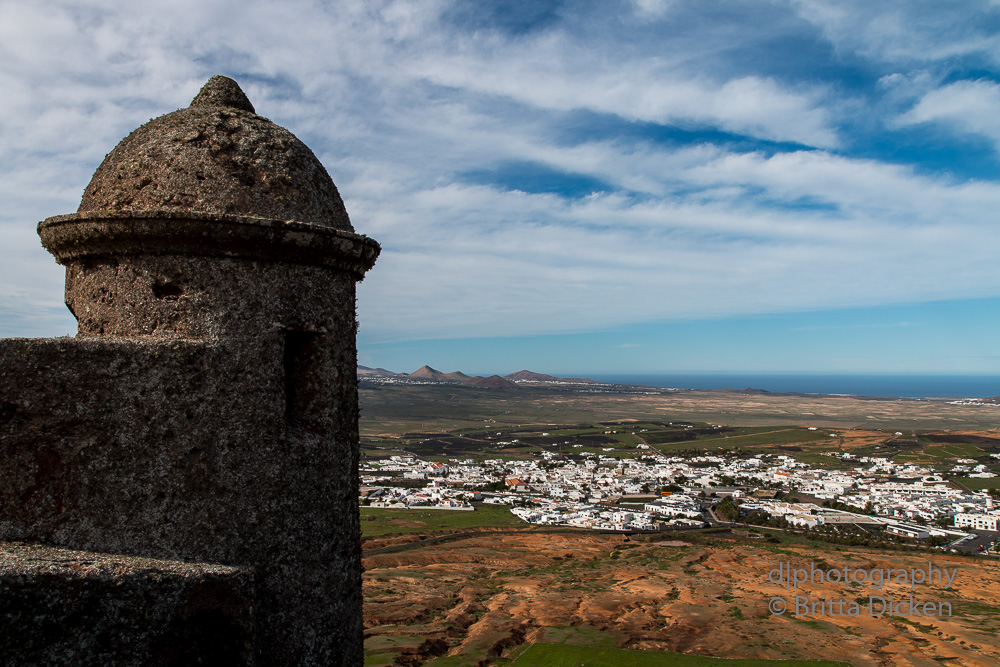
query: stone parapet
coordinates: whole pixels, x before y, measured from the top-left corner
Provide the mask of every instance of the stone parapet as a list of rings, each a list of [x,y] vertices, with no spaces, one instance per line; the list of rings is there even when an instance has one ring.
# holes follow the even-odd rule
[[[254,577],[250,569],[95,553],[19,543],[0,543],[0,662],[6,665],[72,665],[79,667],[156,666],[206,664],[221,666],[254,665]]]
[[[11,339],[0,341],[0,479],[0,540],[25,541],[96,552],[253,568],[255,577],[257,659],[263,664],[360,664],[361,616],[359,519],[357,505],[357,404],[338,396],[356,397],[356,375],[337,371],[354,357],[350,346],[337,361],[335,346],[321,345],[309,352],[310,339],[275,334],[210,343],[190,340],[153,342],[103,338]]]

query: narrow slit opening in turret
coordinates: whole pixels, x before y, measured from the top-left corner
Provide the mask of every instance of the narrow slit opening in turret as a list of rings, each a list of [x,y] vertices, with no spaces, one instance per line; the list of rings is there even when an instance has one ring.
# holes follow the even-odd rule
[[[298,331],[285,331],[283,361],[285,396],[285,415],[286,427],[289,432],[312,433],[319,429],[321,421],[318,413],[321,396],[322,381],[321,374],[321,352],[320,337],[317,333]]]

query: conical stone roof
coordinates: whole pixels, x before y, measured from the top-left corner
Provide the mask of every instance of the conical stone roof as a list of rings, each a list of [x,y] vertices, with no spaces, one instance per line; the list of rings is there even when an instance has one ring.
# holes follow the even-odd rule
[[[212,76],[188,107],[153,119],[124,138],[97,169],[83,196],[78,213],[159,211],[190,212],[305,222],[352,232],[351,222],[335,185],[313,152],[290,132],[258,114],[235,80],[222,76]]]
[[[125,137],[97,168],[76,213],[51,217],[38,224],[43,245],[63,264],[87,258],[144,255],[185,255],[218,256],[317,265],[347,271],[360,279],[374,263],[380,249],[377,242],[354,232],[344,204],[328,173],[309,148],[288,131],[258,114],[236,82],[224,76],[212,76],[188,107],[152,120]]]

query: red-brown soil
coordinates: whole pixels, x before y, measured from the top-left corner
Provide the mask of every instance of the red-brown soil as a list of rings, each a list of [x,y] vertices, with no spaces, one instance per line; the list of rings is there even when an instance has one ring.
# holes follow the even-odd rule
[[[738,532],[684,537],[688,546],[671,536],[630,543],[624,536],[583,533],[501,533],[415,547],[399,552],[365,557],[365,621],[368,652],[387,656],[384,664],[419,664],[436,655],[464,655],[470,664],[488,664],[512,647],[537,640],[544,628],[572,626],[592,628],[614,635],[621,647],[727,657],[845,660],[854,665],[954,665],[983,666],[1000,664],[1000,648],[994,634],[1000,626],[1000,562],[936,552],[892,552],[852,547],[769,544],[761,536]],[[859,616],[771,615],[767,602],[774,597],[792,598],[785,586],[768,581],[769,573],[787,560],[795,567],[870,569],[916,567],[959,568],[953,587],[917,584],[914,593],[920,601],[951,602],[952,616],[869,615],[867,605]],[[869,585],[807,584],[798,592],[812,600],[865,598],[871,594],[900,599],[910,594],[909,587],[895,582],[878,591]],[[398,537],[366,540],[366,551],[401,542]]]

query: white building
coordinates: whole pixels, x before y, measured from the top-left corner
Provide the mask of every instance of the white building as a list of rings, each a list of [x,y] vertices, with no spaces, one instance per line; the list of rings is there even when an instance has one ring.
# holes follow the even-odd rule
[[[997,531],[1000,520],[1000,515],[992,514],[982,514],[963,513],[955,515],[954,522],[954,527],[966,527],[980,530]]]
[[[886,531],[895,534],[910,538],[923,539],[929,537],[930,534],[928,530],[922,527],[903,524],[894,524],[886,527]]]

